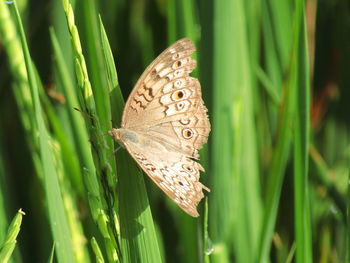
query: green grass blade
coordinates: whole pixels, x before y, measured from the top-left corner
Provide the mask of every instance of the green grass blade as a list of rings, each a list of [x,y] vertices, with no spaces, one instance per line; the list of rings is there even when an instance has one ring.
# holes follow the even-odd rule
[[[16,103],[19,110],[21,123],[26,133],[25,138],[29,148],[31,149],[31,157],[37,173],[39,176],[42,172],[42,168],[40,162],[34,161],[40,159],[38,149],[38,144],[37,140],[34,140],[35,136],[35,120],[31,117],[34,115],[33,102],[30,92],[26,68],[24,60],[23,53],[17,51],[22,49],[21,43],[16,30],[17,30],[14,22],[11,18],[8,6],[4,3],[0,3],[0,40],[3,42],[5,50],[9,59],[9,67],[12,75],[15,76],[13,83],[12,90],[14,94]]]
[[[310,124],[310,87],[308,58],[306,38],[306,25],[305,25],[303,1],[297,1],[296,24],[296,47],[295,45],[296,63],[295,68],[297,76],[296,89],[296,121],[294,137],[294,168],[295,200],[295,221],[296,243],[296,262],[313,262],[312,257],[312,241],[310,207],[308,172],[308,159]]]
[[[211,230],[213,241],[216,243],[229,245],[232,241],[235,248],[235,253],[238,262],[253,262],[257,253],[258,241],[258,234],[260,230],[261,210],[261,205],[259,183],[258,162],[256,148],[256,137],[253,119],[254,113],[253,103],[252,74],[248,48],[246,44],[247,38],[247,29],[245,25],[244,6],[242,1],[229,2],[225,1],[216,1],[214,5],[214,19],[215,23],[214,30],[214,75],[213,130],[212,138],[213,142],[212,157],[212,181]]]
[[[101,17],[100,18],[99,23],[101,34],[101,38],[103,50],[105,65],[107,72],[107,78],[108,90],[110,94],[111,108],[113,119],[113,127],[119,127],[121,121],[121,117],[125,103],[124,102],[123,96],[121,92],[118,80],[118,76],[116,70],[116,68],[112,52],[109,44],[107,35],[103,25]]]
[[[14,4],[16,15],[15,19],[20,31],[20,36],[23,49],[24,57],[28,75],[32,98],[33,98],[36,123],[38,132],[40,134],[39,139],[40,155],[41,157],[43,170],[45,191],[47,195],[49,215],[52,230],[54,238],[57,243],[57,257],[60,262],[75,262],[72,249],[72,245],[70,237],[70,233],[64,209],[63,201],[61,196],[60,189],[54,163],[54,158],[49,141],[50,139],[45,126],[42,115],[40,101],[39,103],[38,85],[36,81],[35,74],[32,63],[22,24],[16,4]]]
[[[100,248],[99,247],[99,246],[95,238],[93,237],[90,242],[91,242],[92,249],[95,255],[96,259],[95,263],[96,262],[99,263],[103,263],[105,262]]]
[[[268,168],[268,173],[265,194],[265,208],[259,246],[259,253],[256,259],[261,262],[269,262],[271,245],[276,223],[283,181],[285,176],[285,171],[290,153],[290,148],[292,136],[291,123],[293,119],[295,100],[293,95],[294,87],[291,83],[287,81],[286,85],[283,85],[283,72],[288,70],[289,64],[285,62],[289,55],[287,47],[292,44],[286,41],[289,37],[282,31],[278,24],[271,22],[280,19],[285,19],[280,23],[288,23],[290,14],[288,9],[283,4],[276,1],[263,3],[263,28],[265,48],[267,73],[271,78],[262,82],[267,82],[264,86],[271,99],[272,105],[271,109],[273,113],[278,109],[277,114],[277,123],[276,128],[272,125],[272,130],[276,129],[276,140],[275,145],[272,149],[272,153],[271,162]],[[268,77],[258,69],[257,75],[261,80]],[[284,11],[283,17],[273,12],[275,9]],[[274,107],[276,102],[279,108]],[[279,46],[284,44],[284,48]],[[262,137],[261,140],[266,140]],[[283,39],[283,41],[278,40]],[[276,51],[281,50],[281,52]]]
[[[101,74],[101,71],[105,71],[103,60],[103,55],[101,51],[101,41],[99,28],[99,24],[97,14],[97,9],[98,1],[92,0],[86,0],[88,1],[78,2],[78,3],[82,8],[83,20],[82,27],[84,34],[84,42],[82,42],[86,44],[86,61],[89,68],[89,76],[91,80],[93,93],[94,98],[96,106],[96,110],[99,120],[103,123],[108,124],[111,119],[111,115],[110,109],[108,91],[105,87],[106,87],[106,80],[104,74]],[[103,128],[103,132],[107,132],[109,128],[108,126]],[[105,142],[112,148],[112,143],[109,141]]]
[[[5,178],[6,172],[6,168],[2,152],[0,149],[0,242],[1,242],[5,239],[5,235],[8,222],[8,221],[5,204],[6,204],[6,198],[5,198],[7,193],[6,189],[8,188],[6,185],[6,176]],[[3,146],[1,141],[0,146]],[[2,135],[0,132],[0,136]]]
[[[106,243],[106,250],[109,260],[114,261],[120,259],[120,253],[118,244],[119,232],[117,219],[115,212],[117,202],[115,193],[117,179],[116,181],[115,164],[108,156],[113,148],[107,145],[112,143],[111,138],[107,144],[101,126],[101,124],[97,118],[96,111],[96,106],[88,75],[87,68],[81,46],[78,30],[75,24],[75,20],[72,7],[68,1],[63,1],[64,10],[66,14],[67,22],[70,34],[71,34],[75,59],[76,71],[76,75],[79,89],[78,94],[83,111],[90,116],[85,119],[87,128],[89,132],[90,137],[96,140],[90,140],[92,148],[91,151],[93,156],[97,180],[93,179],[87,182],[87,186],[92,188],[95,192],[99,191],[98,196],[104,196],[96,201],[90,199],[90,205],[95,205],[91,208],[92,214],[97,223]],[[109,123],[105,123],[105,128],[110,128]],[[103,103],[100,99],[99,103]]]
[[[48,263],[53,263],[54,262],[55,248],[55,242],[52,246],[51,252],[48,260]]]
[[[347,220],[346,237],[346,242],[347,246],[345,250],[346,251],[345,254],[346,262],[350,262],[350,173],[349,171],[347,190]]]
[[[275,226],[282,187],[283,179],[284,181],[285,170],[289,156],[291,140],[291,129],[290,124],[293,119],[294,105],[294,98],[291,93],[292,89],[291,85],[287,85],[284,99],[282,101],[282,106],[280,114],[279,113],[280,124],[277,131],[277,136],[276,145],[273,154],[270,167],[268,173],[268,181],[266,189],[266,203],[261,235],[259,253],[257,258],[262,262],[268,262],[270,253],[272,237],[275,231]]]
[[[210,263],[210,256],[213,252],[214,250],[212,242],[210,239],[209,235],[208,226],[209,213],[208,204],[208,198],[206,198],[205,201],[204,214],[203,225],[203,229],[204,237],[203,235],[204,240],[203,245],[203,254],[204,262],[206,263]]]
[[[124,150],[120,150],[116,155],[117,162],[119,183],[118,187],[120,219],[121,235],[122,240],[121,244],[123,259],[126,262],[162,262],[160,250],[150,209],[146,190],[142,174],[136,164]],[[119,124],[121,119],[122,109],[124,102],[120,91],[112,55],[106,34],[101,20],[100,20],[102,44],[107,68],[109,88],[111,96],[111,107],[113,110],[113,122]]]
[[[169,0],[166,2],[167,18],[167,35],[168,43],[174,43],[179,38],[177,34],[177,27],[176,10],[176,6],[178,1],[174,0]]]

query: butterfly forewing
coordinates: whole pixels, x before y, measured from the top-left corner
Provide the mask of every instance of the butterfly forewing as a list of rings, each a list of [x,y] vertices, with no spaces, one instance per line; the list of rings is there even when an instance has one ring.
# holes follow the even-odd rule
[[[202,189],[210,190],[199,182],[200,170],[205,171],[194,159],[199,159],[198,151],[206,141],[211,128],[207,115],[207,110],[203,103],[200,84],[198,80],[189,76],[190,72],[196,67],[196,62],[190,57],[195,50],[192,40],[186,39],[181,39],[171,46],[155,59],[140,77],[126,103],[122,119],[121,129],[114,129],[109,133],[117,139],[123,142],[131,155],[156,184],[177,204],[185,211],[192,216],[199,216],[196,208],[203,196]]]
[[[189,73],[196,67],[196,63],[191,57],[192,53],[196,50],[191,40],[187,39],[181,39],[161,53],[146,69],[136,84],[127,101],[123,114],[121,126],[122,127],[128,128],[140,126],[151,125],[158,121],[164,120],[164,117],[168,117],[164,107],[161,106],[166,102],[157,105],[153,102],[160,102],[160,97],[167,93],[172,93],[173,90],[186,86],[190,86],[192,78],[189,78]],[[183,110],[187,109],[188,102],[183,108]],[[172,110],[173,105],[171,105],[168,112]]]

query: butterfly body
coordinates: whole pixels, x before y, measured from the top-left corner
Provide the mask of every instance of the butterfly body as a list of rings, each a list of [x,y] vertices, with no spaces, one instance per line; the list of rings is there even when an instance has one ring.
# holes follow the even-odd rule
[[[153,139],[145,134],[139,133],[135,131],[128,129],[121,128],[119,129],[113,129],[109,132],[112,137],[116,140],[121,141],[126,147],[127,148],[140,148],[147,151],[151,152],[153,154],[160,154],[168,152],[168,150],[163,143],[159,142],[158,141]]]
[[[114,139],[121,141],[134,159],[154,182],[178,205],[186,212],[192,216],[199,216],[196,207],[204,196],[201,189],[210,190],[199,182],[200,171],[204,171],[203,167],[194,160],[199,159],[198,151],[207,140],[210,130],[210,125],[202,98],[200,84],[198,80],[188,75],[195,68],[196,62],[190,57],[195,50],[192,40],[186,39],[181,39],[167,49],[152,62],[142,75],[136,84],[126,103],[122,118],[121,128],[112,130],[108,132]]]

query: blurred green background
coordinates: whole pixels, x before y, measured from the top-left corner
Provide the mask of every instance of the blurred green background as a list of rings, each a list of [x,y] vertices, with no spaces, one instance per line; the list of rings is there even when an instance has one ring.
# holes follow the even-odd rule
[[[223,0],[209,1],[179,0],[88,0],[10,1],[0,0],[0,262],[220,262],[350,262],[349,222],[350,108],[350,2],[346,0],[294,0]],[[153,184],[123,149],[111,155],[117,146],[106,134],[108,130],[119,125],[124,102],[142,72],[166,47],[183,37],[188,37],[195,43],[198,66],[192,75],[200,80],[212,127],[208,143],[201,152],[201,163],[206,169],[200,180],[212,190],[199,206],[200,217],[195,219],[184,213]]]

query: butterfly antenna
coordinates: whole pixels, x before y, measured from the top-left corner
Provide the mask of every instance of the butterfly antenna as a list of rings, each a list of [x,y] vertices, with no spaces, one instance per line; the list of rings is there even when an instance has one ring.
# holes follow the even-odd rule
[[[85,111],[83,111],[78,108],[74,107],[73,109],[81,113],[87,117],[97,122],[99,122],[99,120],[97,119],[92,115]]]
[[[111,157],[116,154],[119,149],[123,147],[119,145],[110,155],[110,157]]]
[[[95,117],[91,114],[78,108],[74,107],[73,109],[83,114],[84,116],[89,118],[95,121],[96,122],[100,123],[101,127],[104,129],[108,129],[106,123],[103,123],[101,122]],[[104,135],[108,135],[108,131],[107,133],[104,133]],[[111,119],[112,126],[113,128],[113,123]]]

